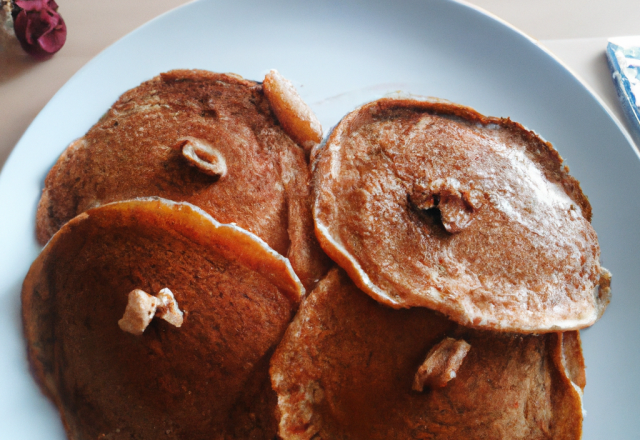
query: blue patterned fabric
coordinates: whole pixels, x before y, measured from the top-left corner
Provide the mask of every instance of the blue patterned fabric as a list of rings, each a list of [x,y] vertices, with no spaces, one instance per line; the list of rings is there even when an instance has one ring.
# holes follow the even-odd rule
[[[612,78],[625,115],[629,121],[632,128],[632,135],[639,146],[640,144],[640,37],[635,40],[631,39],[614,39],[609,41],[606,52],[609,66],[612,73]]]

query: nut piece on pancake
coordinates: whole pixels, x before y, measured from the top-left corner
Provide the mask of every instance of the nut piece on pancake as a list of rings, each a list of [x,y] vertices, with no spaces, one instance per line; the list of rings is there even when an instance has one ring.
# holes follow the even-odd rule
[[[263,84],[264,92],[275,114],[286,133],[309,153],[317,145],[322,141],[322,128],[320,123],[315,115],[306,103],[300,97],[292,84],[278,72],[272,69],[265,77]]]
[[[578,332],[568,332],[569,346],[565,349],[563,334],[523,335],[469,329],[458,325],[436,312],[423,308],[395,310],[379,304],[359,290],[342,270],[331,270],[304,302],[271,360],[271,375],[274,388],[278,394],[279,434],[282,439],[350,440],[427,439],[437,440],[464,439],[579,440],[583,416],[581,396],[584,385],[584,368]],[[422,392],[412,391],[413,377],[426,356],[444,337],[467,341],[471,347],[455,375],[444,387],[434,387]]]
[[[329,256],[347,271],[356,284],[375,299],[394,308],[427,307],[442,313],[460,324],[476,328],[525,333],[580,329],[592,324],[601,316],[609,301],[609,274],[599,265],[600,249],[595,232],[590,223],[592,207],[552,146],[510,119],[485,117],[471,109],[446,102],[405,99],[382,99],[355,110],[340,122],[318,153],[314,166],[315,199],[313,212],[318,239]]]
[[[70,439],[124,438],[257,439],[273,440],[278,426],[275,417],[276,396],[271,387],[268,370],[270,357],[297,309],[304,290],[288,261],[252,234],[236,226],[221,224],[193,205],[160,199],[142,199],[118,202],[89,210],[72,220],[56,233],[32,266],[24,282],[22,296],[24,327],[32,369],[43,390],[59,408]],[[139,337],[122,330],[118,324],[134,290],[159,293],[155,296],[142,293],[149,304],[136,308],[150,313],[155,306],[158,319],[152,319]],[[183,313],[180,329],[174,319],[179,307]]]
[[[145,330],[155,315],[159,302],[158,298],[152,296],[140,289],[134,289],[129,293],[127,305],[123,317],[118,321],[118,325],[122,330],[135,335],[142,335]]]
[[[174,70],[160,75],[123,94],[105,115],[83,137],[70,145],[48,174],[37,212],[37,239],[43,244],[66,222],[87,209],[111,202],[144,197],[160,197],[194,204],[224,223],[233,223],[259,236],[278,252],[288,258],[305,286],[310,287],[325,274],[329,263],[320,248],[314,235],[311,208],[310,174],[304,150],[283,129],[260,84],[232,74],[221,74],[198,70]]]
[[[166,287],[160,290],[157,296],[160,302],[156,310],[156,316],[168,322],[176,327],[181,327],[184,319],[184,313],[179,308],[172,291]]]
[[[129,293],[127,305],[122,319],[118,320],[118,325],[122,330],[138,336],[143,334],[144,331],[155,316],[163,319],[176,327],[181,327],[183,320],[183,313],[179,308],[172,292],[168,288],[164,288],[158,293],[157,298],[139,289],[135,289]]]
[[[227,171],[226,163],[223,157],[217,150],[207,143],[199,139],[188,137],[189,138],[179,140],[180,148],[183,155],[190,165],[194,166],[204,173],[210,175],[219,179],[225,175]]]
[[[425,387],[438,388],[444,387],[451,379],[455,378],[459,369],[471,346],[465,341],[447,337],[430,350],[424,362],[420,367],[414,378],[412,390],[422,392]]]

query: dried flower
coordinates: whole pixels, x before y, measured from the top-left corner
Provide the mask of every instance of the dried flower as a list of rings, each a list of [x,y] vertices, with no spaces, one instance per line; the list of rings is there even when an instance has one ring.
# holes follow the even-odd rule
[[[65,22],[57,11],[58,6],[54,0],[14,0],[12,14],[14,22],[14,29],[16,36],[22,47],[26,52],[36,58],[41,59],[49,57],[59,50],[65,44],[67,32]]]

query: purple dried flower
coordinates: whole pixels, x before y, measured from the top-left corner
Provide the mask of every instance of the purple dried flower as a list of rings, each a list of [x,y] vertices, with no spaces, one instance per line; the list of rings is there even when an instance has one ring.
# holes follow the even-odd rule
[[[35,58],[41,59],[48,58],[60,49],[64,44],[66,40],[67,29],[63,19],[57,11],[58,6],[54,0],[15,0],[13,12],[15,34],[24,50]]]

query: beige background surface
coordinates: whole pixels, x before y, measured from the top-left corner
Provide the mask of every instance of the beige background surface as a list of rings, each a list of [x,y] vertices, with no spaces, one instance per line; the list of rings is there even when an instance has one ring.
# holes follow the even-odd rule
[[[15,40],[0,37],[0,166],[3,166],[9,154],[29,125],[52,96],[76,71],[109,45],[152,18],[190,1],[186,0],[110,0],[105,2],[94,0],[59,0],[60,12],[68,26],[68,39],[61,51],[49,60],[42,62],[32,60],[23,53]],[[640,9],[636,0],[600,0],[589,2],[581,0],[474,0],[470,2],[505,20],[539,41],[550,50],[595,91],[622,121],[622,116],[609,75],[604,52],[608,36],[640,35]]]

